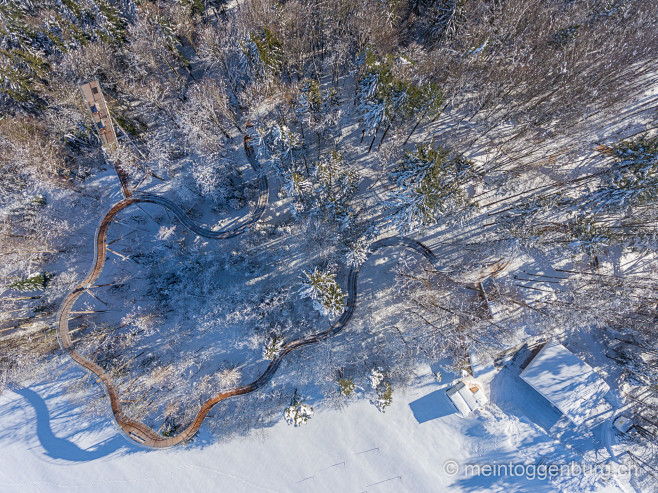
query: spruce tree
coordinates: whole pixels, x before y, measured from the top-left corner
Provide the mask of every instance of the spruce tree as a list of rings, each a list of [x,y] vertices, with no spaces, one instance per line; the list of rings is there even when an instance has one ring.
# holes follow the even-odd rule
[[[441,219],[453,221],[465,218],[478,205],[466,196],[465,187],[475,176],[472,162],[459,155],[454,155],[444,147],[434,148],[434,141],[421,145],[417,145],[413,152],[407,152],[397,168],[388,177],[395,188],[387,204],[390,212],[389,218],[399,231],[405,232],[418,228],[423,228],[435,224]]]
[[[311,272],[304,271],[303,287],[300,291],[301,295],[312,299],[315,308],[327,316],[334,317],[343,312],[344,306],[345,295],[335,279],[335,274],[328,271],[321,271],[317,267]]]

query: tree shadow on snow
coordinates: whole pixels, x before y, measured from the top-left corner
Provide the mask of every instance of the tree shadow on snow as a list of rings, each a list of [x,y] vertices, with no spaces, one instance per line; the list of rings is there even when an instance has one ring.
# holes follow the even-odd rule
[[[126,439],[118,434],[97,444],[94,448],[87,450],[83,449],[68,439],[57,437],[51,427],[51,417],[45,401],[38,393],[28,388],[12,388],[12,390],[24,398],[34,409],[36,416],[36,433],[46,455],[54,459],[78,462],[95,460],[109,455],[115,452],[120,451],[131,453],[141,450],[138,446],[130,444]]]

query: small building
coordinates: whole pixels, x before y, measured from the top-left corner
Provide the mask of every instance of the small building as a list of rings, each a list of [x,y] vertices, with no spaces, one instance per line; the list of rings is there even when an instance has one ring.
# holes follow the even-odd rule
[[[633,427],[633,423],[631,419],[623,415],[618,415],[613,423],[614,427],[622,433],[628,433]]]
[[[593,369],[565,347],[553,339],[544,346],[520,375],[523,380],[544,397],[574,424],[579,425],[596,412],[597,408],[610,388]]]
[[[462,381],[461,381],[454,386],[446,390],[446,394],[461,415],[465,417],[469,415],[473,411],[479,409],[487,403],[487,399],[480,387],[474,383],[466,384]]]

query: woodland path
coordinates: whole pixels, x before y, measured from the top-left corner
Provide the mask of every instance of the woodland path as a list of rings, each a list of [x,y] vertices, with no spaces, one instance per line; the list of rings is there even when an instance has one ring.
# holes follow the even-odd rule
[[[110,402],[111,409],[117,424],[127,437],[140,444],[152,448],[168,448],[191,439],[197,432],[211,409],[220,402],[228,398],[253,392],[264,386],[271,380],[285,357],[298,348],[323,341],[343,330],[353,316],[357,299],[357,282],[360,266],[354,266],[350,269],[348,277],[346,308],[339,318],[327,330],[285,344],[260,377],[249,384],[216,394],[202,405],[191,424],[174,436],[165,437],[144,423],[130,419],[123,413],[120,402],[120,395],[111,377],[102,367],[81,355],[75,348],[69,332],[69,319],[73,306],[81,295],[92,287],[102,272],[106,259],[107,235],[112,222],[119,212],[134,204],[143,203],[158,204],[170,210],[185,227],[197,235],[211,239],[228,239],[241,234],[260,219],[268,203],[269,189],[267,179],[249,143],[249,139],[245,138],[244,146],[248,161],[258,176],[259,197],[256,207],[242,223],[233,229],[216,231],[205,228],[194,222],[177,204],[159,195],[130,190],[121,179],[125,198],[115,204],[102,220],[96,232],[94,263],[87,277],[70,292],[61,305],[58,316],[58,338],[61,346],[77,364],[96,375],[98,383],[102,383]],[[423,255],[435,268],[439,268],[439,258],[422,243],[406,237],[388,237],[370,244],[368,257],[384,247],[399,246],[409,248]]]

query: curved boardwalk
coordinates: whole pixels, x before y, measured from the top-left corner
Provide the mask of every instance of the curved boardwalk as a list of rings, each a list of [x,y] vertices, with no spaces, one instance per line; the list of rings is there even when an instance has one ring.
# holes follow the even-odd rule
[[[251,149],[245,140],[245,150],[250,163],[259,176],[259,188],[260,194],[256,208],[250,213],[249,218],[234,229],[222,231],[213,231],[198,225],[190,219],[178,205],[163,197],[153,194],[141,192],[135,192],[114,205],[103,219],[96,233],[94,264],[88,275],[67,297],[62,304],[59,314],[58,335],[62,347],[76,363],[97,376],[97,381],[102,383],[109,398],[112,412],[118,425],[129,438],[142,445],[154,448],[166,448],[185,442],[196,434],[210,410],[218,403],[228,398],[253,392],[267,384],[274,375],[284,358],[295,349],[320,342],[338,333],[348,324],[355,310],[357,297],[357,282],[359,267],[352,267],[349,271],[346,308],[339,319],[332,324],[330,328],[317,334],[292,341],[286,344],[261,376],[249,384],[219,393],[203,404],[191,424],[175,436],[164,437],[145,424],[128,418],[122,412],[117,390],[112,380],[103,368],[83,356],[74,348],[70,337],[68,323],[72,307],[85,290],[92,286],[103,270],[106,258],[107,234],[112,221],[121,210],[140,202],[159,204],[173,212],[185,227],[196,234],[210,239],[227,239],[238,235],[260,219],[267,205],[269,189],[267,181]],[[370,247],[369,256],[382,248],[392,246],[400,246],[412,249],[421,254],[438,269],[438,259],[432,251],[420,242],[404,237],[391,237],[376,241]]]

